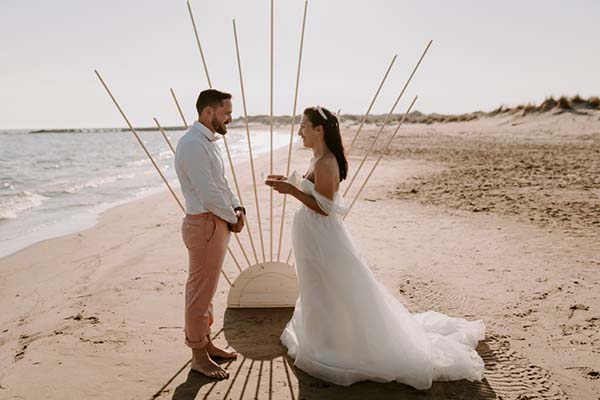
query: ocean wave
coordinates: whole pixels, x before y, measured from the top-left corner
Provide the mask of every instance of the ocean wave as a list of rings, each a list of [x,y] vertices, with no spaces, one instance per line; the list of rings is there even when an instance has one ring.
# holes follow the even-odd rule
[[[139,159],[141,160],[131,161],[126,163],[126,166],[140,166],[145,165],[150,163],[151,162],[147,159]]]
[[[44,196],[53,197],[60,196],[66,194],[74,194],[79,192],[82,190],[92,188],[97,188],[107,184],[113,183],[122,180],[128,180],[136,177],[136,173],[128,173],[124,174],[119,174],[111,176],[97,177],[81,182],[75,183],[64,179],[52,182],[44,186],[43,190],[38,191]]]
[[[74,160],[70,157],[66,157],[61,159],[47,159],[35,160],[33,164],[38,167],[45,170],[58,169],[66,166],[70,166]]]
[[[40,194],[23,191],[10,196],[2,198],[0,201],[0,220],[11,219],[15,219],[20,214],[28,210],[39,207],[49,198]]]
[[[173,158],[173,154],[170,149],[165,151],[161,151],[156,158],[160,160],[164,160]]]
[[[120,180],[133,179],[137,175],[134,173],[129,173],[125,174],[119,174],[111,176],[101,177],[97,177],[82,183],[71,185],[61,189],[60,192],[70,194],[76,193],[82,189],[91,188],[96,188],[108,184],[116,182]]]
[[[165,150],[167,151],[162,151],[157,154],[154,154],[153,157],[155,161],[160,160],[160,161],[172,159],[173,157],[173,153],[169,150]],[[125,164],[125,166],[130,167],[135,167],[147,165],[151,163],[149,159],[147,158],[143,158],[145,159],[134,160],[136,161],[130,161]]]
[[[0,189],[5,190],[14,190],[14,187],[11,181],[6,181],[8,182],[1,182],[0,187]]]
[[[47,165],[43,166],[44,171],[45,170],[50,170],[59,169],[62,167],[58,164],[49,164],[51,165]]]

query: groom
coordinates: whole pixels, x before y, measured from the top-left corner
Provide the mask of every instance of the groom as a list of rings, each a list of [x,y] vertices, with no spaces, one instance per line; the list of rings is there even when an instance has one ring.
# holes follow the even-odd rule
[[[227,125],[231,122],[232,106],[231,95],[214,89],[201,91],[196,103],[198,119],[179,141],[176,149],[175,164],[177,174],[186,205],[186,214],[182,226],[183,241],[188,251],[189,261],[189,272],[186,284],[185,305],[185,342],[192,350],[192,358],[191,369],[213,378],[223,379],[228,377],[228,373],[212,360],[217,358],[235,359],[237,355],[218,348],[210,340],[210,327],[214,321],[211,301],[216,291],[220,274],[231,232],[239,233],[243,229],[245,211],[229,187],[224,174],[224,165],[220,150],[215,141],[227,133]]]

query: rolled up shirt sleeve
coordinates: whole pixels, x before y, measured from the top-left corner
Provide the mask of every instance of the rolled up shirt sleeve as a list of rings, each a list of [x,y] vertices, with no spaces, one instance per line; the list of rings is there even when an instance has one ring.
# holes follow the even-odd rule
[[[233,195],[230,190],[228,194],[221,192],[213,179],[213,170],[207,149],[202,146],[188,146],[183,149],[183,157],[185,160],[185,173],[189,178],[198,196],[209,212],[228,222],[233,224],[237,223],[237,217],[229,195]]]

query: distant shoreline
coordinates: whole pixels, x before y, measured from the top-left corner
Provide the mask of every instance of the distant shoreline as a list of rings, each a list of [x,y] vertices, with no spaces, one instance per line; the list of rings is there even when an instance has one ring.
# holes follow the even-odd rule
[[[572,97],[563,96],[557,99],[549,97],[538,105],[530,103],[513,107],[501,106],[491,111],[478,111],[461,114],[445,114],[433,113],[425,114],[419,111],[414,111],[407,115],[404,123],[411,124],[423,124],[457,122],[463,122],[502,114],[525,115],[537,113],[558,112],[584,113],[588,110],[600,110],[600,97],[594,96],[584,99],[577,95]],[[28,132],[34,134],[41,133],[75,133],[98,132],[125,132],[130,130],[126,127],[114,127],[112,128],[79,128],[57,129],[45,129],[31,130]],[[381,124],[387,119],[388,123],[400,121],[403,117],[403,113],[394,113],[390,115],[384,114],[369,115],[365,121],[367,123]],[[270,126],[271,120],[270,115],[254,115],[247,118],[248,124],[254,126]],[[360,123],[365,115],[351,114],[340,114],[340,123]],[[278,127],[290,125],[292,121],[292,115],[273,116],[273,124]],[[245,117],[239,117],[232,120],[231,127],[244,128],[245,124]],[[158,127],[134,127],[137,132],[159,132]],[[162,126],[163,131],[179,131],[186,130],[186,126]],[[300,115],[297,114],[295,124],[299,123]]]
[[[44,133],[76,133],[99,132],[127,132],[131,129],[127,127],[108,127],[106,128],[78,128],[56,129],[39,129],[35,130],[19,129],[21,131],[28,131],[33,134]],[[281,116],[279,117],[274,117],[274,126],[278,127],[289,124],[291,117],[289,116]],[[184,126],[174,125],[176,126],[161,126],[164,131],[184,131],[190,129]],[[270,124],[255,121],[255,119],[259,119],[263,116],[258,116],[256,117],[248,117],[249,123],[252,127],[261,126],[267,126]],[[229,128],[244,128],[243,116],[238,118],[234,119]],[[160,128],[155,127],[134,127],[135,130],[139,132],[160,132]],[[289,120],[284,123],[281,122],[287,118]]]

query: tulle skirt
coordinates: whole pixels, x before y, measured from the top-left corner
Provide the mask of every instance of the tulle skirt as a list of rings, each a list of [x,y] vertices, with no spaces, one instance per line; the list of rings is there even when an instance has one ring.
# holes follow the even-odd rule
[[[450,317],[434,311],[412,314],[377,280],[357,252],[349,233],[337,215],[322,216],[303,206],[295,213],[292,230],[292,242],[300,290],[294,313],[281,336],[281,341],[287,348],[297,367],[314,376],[339,385],[346,385],[365,380],[385,382],[396,381],[421,389],[429,389],[433,381],[443,381],[465,379],[476,382],[483,378],[484,363],[475,350],[478,342],[484,338],[484,325],[482,321],[471,321]],[[388,261],[397,263],[397,259]]]

